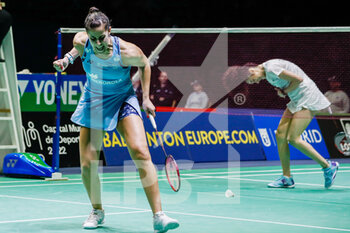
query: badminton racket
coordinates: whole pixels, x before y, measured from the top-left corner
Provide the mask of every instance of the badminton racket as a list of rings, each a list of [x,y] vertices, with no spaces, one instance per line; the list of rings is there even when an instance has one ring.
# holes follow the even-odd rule
[[[161,52],[166,46],[170,41],[175,34],[172,34],[170,33],[166,35],[158,45],[152,52],[150,56],[148,58],[150,65],[153,66],[156,64],[159,58],[159,55]],[[132,76],[131,80],[134,81],[134,82],[139,80],[140,79],[139,75],[139,71],[138,71]]]
[[[165,168],[167,179],[173,191],[178,192],[180,188],[181,181],[180,178],[180,174],[178,166],[175,160],[172,155],[166,153],[166,151],[164,147],[164,145],[157,129],[157,126],[154,118],[150,113],[149,118],[151,123],[157,135],[161,146],[165,156]]]

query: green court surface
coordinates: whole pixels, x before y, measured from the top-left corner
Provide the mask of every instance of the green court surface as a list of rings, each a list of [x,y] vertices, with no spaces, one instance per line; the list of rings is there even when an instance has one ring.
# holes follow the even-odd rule
[[[164,211],[171,217],[178,219],[181,225],[178,229],[168,232],[199,233],[207,232],[224,233],[228,232],[247,233],[273,233],[290,232],[307,233],[350,232],[350,164],[342,163],[335,182],[331,189],[323,189],[323,174],[318,165],[292,165],[292,171],[297,188],[291,189],[268,189],[266,184],[281,175],[281,166],[269,166],[182,170],[182,188],[177,194],[170,189],[163,171],[159,171],[159,183]],[[121,173],[101,173],[104,207],[106,214],[105,224],[95,230],[82,230],[82,224],[91,210],[89,202],[79,174],[65,175],[70,181],[60,181],[50,182],[42,180],[0,177],[0,232],[10,233],[19,232],[58,232],[62,233],[89,232],[99,232],[140,233],[153,232],[152,223],[152,216],[136,172],[125,172]],[[224,194],[228,187],[236,194],[234,198],[226,198]]]

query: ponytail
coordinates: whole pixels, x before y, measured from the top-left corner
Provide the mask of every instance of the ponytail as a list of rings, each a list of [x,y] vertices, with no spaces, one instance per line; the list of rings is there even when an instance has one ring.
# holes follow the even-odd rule
[[[89,12],[85,19],[84,25],[86,30],[88,30],[96,28],[102,25],[103,23],[105,26],[105,30],[107,30],[110,26],[110,21],[108,17],[96,7],[91,7],[89,10]]]
[[[89,11],[89,15],[90,14],[97,12],[101,12],[100,11],[98,8],[94,7],[90,7]]]

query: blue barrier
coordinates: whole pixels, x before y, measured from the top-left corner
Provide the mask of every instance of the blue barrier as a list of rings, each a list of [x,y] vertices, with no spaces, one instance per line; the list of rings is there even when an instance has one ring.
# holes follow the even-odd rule
[[[278,125],[282,115],[274,115],[270,116],[266,115],[267,116],[254,116],[255,125],[265,153],[267,160],[279,160],[278,152],[277,147],[275,135]],[[321,131],[318,124],[316,119],[314,118],[306,129],[302,134],[302,139],[310,143],[323,157],[328,158],[330,157],[324,140],[322,136]],[[303,154],[297,149],[290,145],[290,156],[292,160],[311,159]]]
[[[236,116],[212,112],[205,112],[201,113],[195,112],[158,112],[156,118],[159,130],[168,153],[173,155],[177,159],[190,160],[196,162],[215,162],[237,160],[266,160],[255,130],[253,119],[251,116]],[[107,133],[104,139],[104,152],[107,165],[122,165],[124,161],[130,159],[125,143],[116,131],[112,131]],[[164,162],[164,157],[157,141],[157,137],[150,123],[143,113],[146,136],[153,162],[159,164]],[[235,150],[235,156],[230,155]]]
[[[164,140],[167,152],[174,155],[176,159],[184,159],[196,162],[217,162],[231,160],[279,160],[274,134],[279,122],[282,110],[247,109],[217,109],[211,112],[199,112],[183,109],[183,111],[157,112],[156,121]],[[32,75],[18,75],[21,100],[21,105],[26,144],[28,151],[44,154],[49,163],[52,159],[52,137],[55,131],[54,114],[56,107],[54,100],[55,86],[55,76],[51,74],[34,74]],[[78,166],[79,162],[79,126],[74,125],[69,119],[79,100],[86,79],[85,75],[63,75],[61,88],[62,114],[60,145],[60,163],[63,167],[72,166]],[[104,140],[104,152],[107,165],[122,165],[124,160],[130,160],[126,145],[117,132],[113,131],[106,133]],[[303,138],[311,143],[324,157],[328,159],[329,155],[320,130],[315,118],[304,133]],[[153,161],[157,164],[163,163],[164,157],[158,144],[156,135],[149,121],[143,113],[146,135]],[[291,147],[291,159],[309,159],[296,149]]]

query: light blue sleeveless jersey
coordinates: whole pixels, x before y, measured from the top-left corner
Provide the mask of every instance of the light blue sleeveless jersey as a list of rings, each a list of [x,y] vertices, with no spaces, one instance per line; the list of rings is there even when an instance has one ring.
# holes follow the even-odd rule
[[[94,53],[91,43],[87,40],[82,58],[82,62],[87,78],[81,98],[76,109],[71,118],[72,121],[77,124],[88,128],[101,129],[108,131],[114,130],[117,127],[119,110],[122,104],[126,102],[135,108],[141,117],[140,108],[134,91],[132,85],[130,77],[130,67],[126,67],[122,65],[120,51],[119,38],[113,36],[113,55],[109,58],[105,60],[97,57]]]

